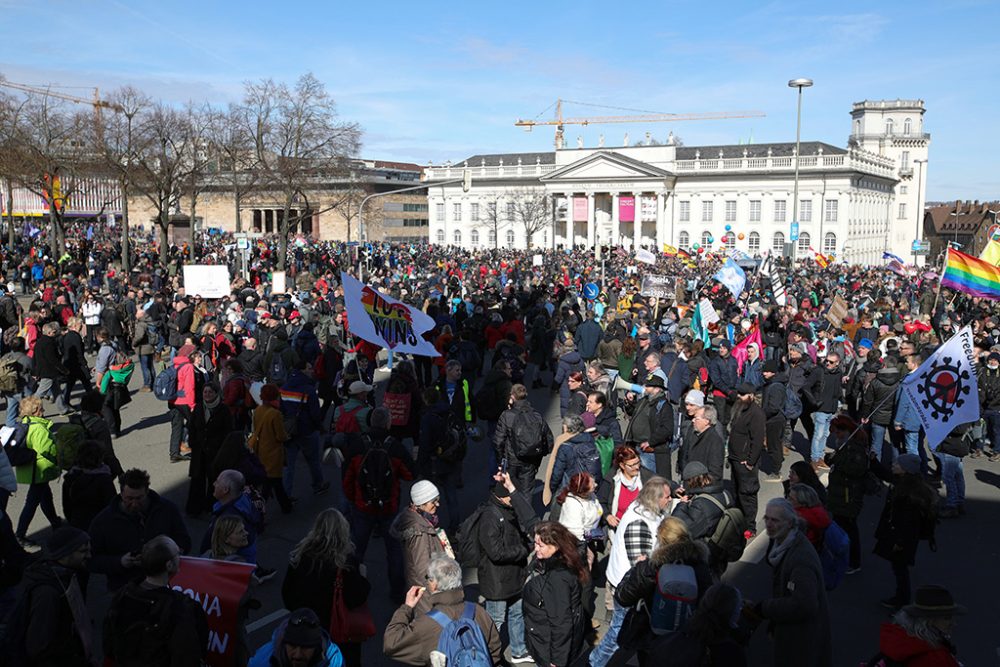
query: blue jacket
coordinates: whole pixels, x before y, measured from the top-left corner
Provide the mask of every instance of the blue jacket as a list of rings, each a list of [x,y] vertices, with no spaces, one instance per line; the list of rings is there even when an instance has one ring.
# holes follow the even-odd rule
[[[661,357],[661,369],[667,378],[666,385],[669,400],[674,403],[679,402],[681,397],[689,385],[690,379],[690,372],[687,363],[683,360],[681,360],[676,352],[666,352]]]
[[[604,332],[599,323],[592,318],[589,318],[576,328],[575,338],[580,355],[585,359],[591,359],[596,356],[597,347],[603,337]]]
[[[734,391],[736,386],[739,382],[738,377],[738,369],[736,360],[730,355],[724,358],[717,355],[713,356],[708,363],[708,370],[710,380],[714,389],[728,394],[729,392]]]
[[[553,494],[567,486],[571,477],[580,472],[589,472],[594,479],[596,487],[602,480],[601,461],[596,449],[593,438],[590,433],[583,432],[575,435],[559,447],[552,471],[549,484]]]
[[[281,412],[287,416],[297,415],[298,427],[298,436],[306,436],[318,432],[322,426],[322,417],[315,382],[299,370],[291,370],[281,390]]]
[[[902,390],[901,383],[898,390],[896,413],[893,420],[893,424],[900,424],[904,431],[916,432],[920,430],[922,423],[916,410],[907,392]]]
[[[248,663],[248,667],[280,667],[287,663],[281,659],[284,634],[287,624],[287,618],[274,632],[271,640],[259,648]],[[332,642],[325,630],[321,630],[323,638],[322,658],[309,667],[343,667],[343,657],[337,645]]]
[[[559,384],[561,416],[566,416],[568,410],[570,399],[570,392],[567,382],[567,378],[572,372],[585,370],[581,355],[576,350],[572,350],[559,357],[556,371],[554,377],[554,382]]]
[[[741,376],[741,382],[746,382],[751,384],[759,390],[763,386],[764,382],[762,374],[762,362],[760,358],[754,361],[745,360]]]
[[[224,504],[220,502],[214,503],[212,510],[212,517],[201,544],[201,554],[211,549],[212,534],[217,520],[221,517],[231,515],[239,516],[242,520],[248,535],[248,544],[236,552],[248,563],[256,565],[256,546],[257,528],[261,522],[260,512],[252,505],[248,495],[242,494],[234,501]]]

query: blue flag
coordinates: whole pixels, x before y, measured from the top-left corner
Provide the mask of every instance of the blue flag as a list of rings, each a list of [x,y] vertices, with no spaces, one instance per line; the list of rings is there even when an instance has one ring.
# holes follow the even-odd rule
[[[720,282],[732,292],[734,299],[738,299],[744,288],[746,283],[746,276],[744,270],[740,267],[730,258],[729,258],[720,270],[714,275],[714,279]]]
[[[882,259],[887,260],[894,260],[904,265],[906,264],[905,260],[904,260],[898,256],[888,252],[883,252]]]

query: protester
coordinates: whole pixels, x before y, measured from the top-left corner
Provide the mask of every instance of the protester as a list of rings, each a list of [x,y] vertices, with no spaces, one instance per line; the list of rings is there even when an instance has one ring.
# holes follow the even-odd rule
[[[880,630],[880,657],[902,664],[948,667],[959,667],[960,663],[956,657],[956,649],[952,637],[956,616],[967,614],[967,609],[955,603],[950,592],[941,586],[926,585],[917,588],[914,603],[905,606],[894,615],[891,622],[882,623]]]
[[[440,492],[434,484],[426,480],[422,480],[415,483],[410,490],[410,505],[402,510],[390,526],[389,535],[400,542],[404,557],[404,574],[405,584],[411,587],[423,587],[423,576],[431,559],[436,555],[442,554],[454,559],[454,552],[446,532],[438,526],[439,520],[437,513],[440,502]],[[423,612],[429,610],[427,598],[418,598],[419,611]]]
[[[44,418],[41,400],[35,395],[20,400],[20,421],[28,426],[24,445],[34,452],[34,462],[14,467],[18,485],[28,485],[25,502],[17,522],[16,535],[22,546],[36,546],[34,542],[27,538],[27,532],[36,510],[40,507],[45,517],[53,528],[58,528],[63,522],[56,512],[50,483],[59,477],[60,471],[57,465],[57,452],[51,437],[52,422]]]
[[[755,388],[746,382],[736,387],[737,402],[733,412],[728,450],[729,461],[736,493],[736,501],[746,520],[748,540],[756,535],[757,500],[760,487],[759,478],[759,466],[766,436],[766,418],[763,409],[754,402]]]
[[[261,646],[250,660],[249,667],[270,667],[274,665],[287,665],[291,667],[340,667],[345,664],[343,657],[337,645],[332,642],[328,634],[320,625],[316,613],[309,609],[295,609],[275,630],[270,641]]]

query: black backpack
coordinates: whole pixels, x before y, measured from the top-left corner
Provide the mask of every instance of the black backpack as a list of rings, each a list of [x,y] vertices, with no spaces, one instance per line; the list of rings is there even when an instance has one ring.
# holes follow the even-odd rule
[[[396,479],[388,449],[388,438],[381,442],[374,441],[366,436],[366,451],[362,459],[359,469],[357,482],[360,489],[360,494],[363,501],[368,508],[381,511],[391,499]]]
[[[545,425],[539,416],[533,412],[523,411],[517,411],[514,416],[513,429],[513,441],[512,450],[515,456],[522,459],[539,457],[547,454],[547,441],[544,433]]]
[[[457,463],[463,461],[467,452],[467,434],[464,423],[449,410],[446,419],[445,428],[446,438],[444,442],[439,443],[434,454],[437,458],[447,463]]]
[[[155,667],[169,665],[171,660],[170,642],[176,618],[181,612],[182,593],[168,590],[151,595],[149,591],[141,591],[136,584],[129,584],[115,595],[104,622],[104,647],[118,667],[137,667],[144,665]]]

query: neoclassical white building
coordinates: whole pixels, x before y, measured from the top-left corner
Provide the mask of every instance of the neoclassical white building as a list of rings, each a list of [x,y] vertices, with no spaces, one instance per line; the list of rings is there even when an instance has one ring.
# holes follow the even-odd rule
[[[810,248],[861,264],[877,264],[886,250],[905,257],[920,234],[920,214],[924,204],[929,135],[923,132],[923,104],[922,100],[861,101],[852,108],[853,127],[846,149],[815,141],[802,142],[799,163],[799,238],[792,244],[795,143],[707,146],[656,145],[648,139],[644,145],[563,148],[543,153],[475,155],[458,164],[426,167],[423,177],[428,185],[430,243],[493,248],[495,217],[499,247],[527,247],[525,229],[518,217],[518,198],[545,196],[550,205],[550,218],[531,240],[533,247],[606,244],[658,249],[667,244],[690,250],[695,245],[738,248],[753,255],[766,251],[804,253]],[[464,191],[461,182],[441,183],[462,178],[467,169],[471,175],[471,189]]]

